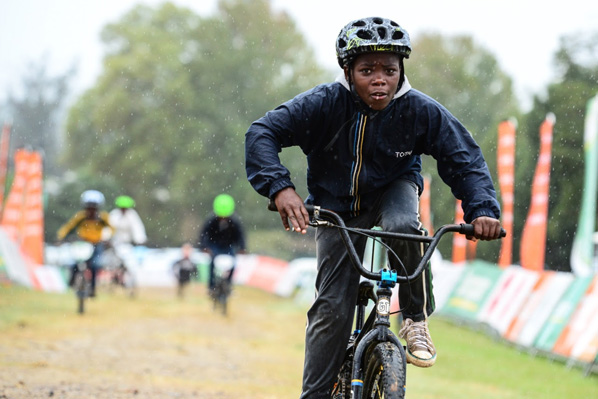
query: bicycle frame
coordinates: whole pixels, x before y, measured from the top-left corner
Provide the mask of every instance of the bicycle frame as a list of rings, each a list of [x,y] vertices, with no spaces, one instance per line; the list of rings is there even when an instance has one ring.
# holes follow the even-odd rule
[[[355,322],[356,328],[349,342],[347,359],[352,363],[351,380],[351,399],[361,399],[364,386],[364,366],[368,357],[368,351],[373,349],[380,343],[388,342],[397,347],[401,358],[403,378],[401,382],[405,382],[406,359],[405,348],[396,336],[390,329],[390,310],[392,291],[397,282],[408,282],[418,277],[424,270],[443,235],[449,232],[457,232],[461,234],[473,236],[474,232],[474,226],[467,224],[455,224],[442,226],[434,236],[426,236],[356,228],[347,228],[342,218],[336,213],[316,206],[306,205],[307,210],[311,217],[310,225],[316,227],[338,228],[354,268],[364,277],[368,280],[377,281],[378,288],[374,294],[372,282],[362,281],[360,285]],[[365,268],[349,236],[349,231],[370,237],[422,242],[428,244],[421,260],[412,274],[405,276],[399,276],[395,270],[384,269],[374,272]],[[369,300],[373,300],[376,304],[364,322],[365,310]],[[343,377],[339,377],[340,382],[343,386],[340,391],[345,392]],[[276,211],[274,204],[270,202],[268,209]]]

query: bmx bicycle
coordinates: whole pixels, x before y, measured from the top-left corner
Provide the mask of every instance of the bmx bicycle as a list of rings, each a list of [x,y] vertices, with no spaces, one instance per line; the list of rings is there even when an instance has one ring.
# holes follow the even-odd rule
[[[117,246],[108,242],[100,258],[100,263],[103,269],[109,277],[108,286],[109,292],[113,292],[117,288],[122,288],[128,297],[133,298],[136,296],[137,288],[137,284],[135,276],[130,266],[128,266],[126,261],[128,252],[132,250],[130,247],[124,244]]]
[[[220,254],[215,256],[213,260],[214,264],[214,273],[213,277],[214,281],[214,285],[210,292],[210,296],[213,302],[214,310],[219,311],[226,316],[228,313],[228,301],[232,291],[232,285],[230,275],[234,267],[235,261],[234,255]]]
[[[390,328],[391,302],[394,286],[399,282],[407,282],[418,277],[426,267],[443,235],[450,232],[473,236],[473,226],[469,224],[451,224],[442,226],[433,236],[425,236],[366,229],[347,227],[341,217],[333,211],[310,205],[306,205],[310,218],[310,226],[337,229],[342,238],[353,266],[363,278],[359,286],[358,298],[355,311],[354,331],[351,335],[346,349],[345,356],[332,392],[332,399],[361,399],[362,397],[384,399],[404,399],[406,390],[406,359],[405,348]],[[374,239],[388,250],[388,255],[396,258],[400,266],[404,268],[400,258],[382,239],[390,240],[395,239],[420,242],[427,245],[422,258],[413,273],[407,276],[398,275],[397,271],[384,268],[378,271],[369,270],[363,265],[350,237],[350,233],[362,235]],[[371,300],[374,304],[366,318],[367,310]],[[274,205],[271,201],[267,209],[277,211]],[[504,230],[500,236],[506,236]]]
[[[80,241],[74,241],[65,246],[69,261],[67,262],[71,275],[69,282],[75,294],[77,302],[77,312],[82,315],[85,311],[85,304],[87,299],[91,296],[92,292],[91,282],[92,276],[92,271],[89,266],[89,260],[93,252],[93,245],[89,243]]]

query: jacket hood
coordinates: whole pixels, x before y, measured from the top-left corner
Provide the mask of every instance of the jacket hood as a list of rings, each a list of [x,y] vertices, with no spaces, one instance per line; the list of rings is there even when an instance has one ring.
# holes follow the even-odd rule
[[[406,93],[412,88],[410,84],[406,75],[405,74],[403,84],[400,89],[393,97],[393,99],[396,99],[402,96]],[[340,83],[348,90],[351,91],[349,84],[345,77],[344,72],[341,72],[334,81]]]

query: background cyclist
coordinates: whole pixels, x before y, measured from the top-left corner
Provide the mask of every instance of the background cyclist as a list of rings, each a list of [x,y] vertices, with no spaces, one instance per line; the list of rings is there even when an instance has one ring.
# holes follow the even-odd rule
[[[114,233],[111,240],[113,244],[117,246],[121,244],[136,245],[146,244],[147,238],[145,227],[139,215],[135,209],[135,201],[132,197],[125,195],[120,195],[115,200],[115,209],[111,210],[109,214],[109,220],[114,229]]]
[[[219,255],[229,255],[234,256],[238,253],[245,253],[246,249],[245,234],[242,226],[238,219],[234,217],[235,203],[233,197],[227,194],[221,194],[215,197],[213,204],[213,209],[214,215],[207,220],[202,228],[199,238],[199,248],[208,253],[211,257],[208,285],[209,293],[214,287],[215,257]],[[231,269],[227,279],[231,282],[236,264],[236,262]]]
[[[80,198],[82,209],[74,214],[57,232],[57,238],[59,242],[63,241],[66,237],[75,232],[79,238],[93,245],[93,251],[91,256],[87,261],[91,274],[91,297],[95,297],[96,280],[97,272],[101,268],[100,261],[100,257],[104,249],[104,240],[111,235],[113,229],[109,222],[108,212],[100,210],[105,201],[104,195],[100,192],[96,190],[88,190],[83,192]],[[71,276],[69,280],[69,285],[72,285],[77,267],[76,264],[71,267]]]
[[[288,171],[280,162],[278,155],[282,147],[299,146],[308,158],[307,180],[309,195],[305,201],[340,213],[350,227],[370,228],[377,225],[386,230],[425,235],[418,216],[419,197],[423,188],[420,154],[432,155],[437,161],[439,174],[457,198],[462,200],[466,221],[475,225],[474,239],[490,240],[500,238],[500,211],[491,177],[479,147],[464,126],[438,102],[412,88],[404,72],[404,61],[411,53],[409,34],[394,21],[376,17],[352,21],[341,30],[336,42],[337,59],[342,71],[335,82],[318,86],[281,105],[253,123],[246,133],[246,168],[249,181],[260,194],[274,200],[285,228],[305,234],[309,218],[302,200],[295,190]],[[343,359],[352,324],[360,276],[351,266],[341,239],[335,229],[319,228],[316,233],[318,272],[316,283],[316,298],[308,313],[302,398],[328,398]],[[408,361],[420,367],[429,367],[436,361],[436,352],[428,330],[427,318],[434,310],[430,270],[419,278],[399,287],[399,301],[403,309],[404,323],[398,335],[406,341]],[[392,243],[393,250],[401,256],[410,274],[423,255],[420,243]],[[358,253],[363,254],[366,241],[363,237],[352,237]],[[393,259],[390,266],[404,274]]]

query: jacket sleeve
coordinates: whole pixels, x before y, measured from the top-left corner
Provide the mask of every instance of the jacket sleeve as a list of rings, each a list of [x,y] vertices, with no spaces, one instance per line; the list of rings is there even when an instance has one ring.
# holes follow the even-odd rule
[[[445,108],[437,103],[437,107],[428,108],[428,112],[421,113],[428,119],[426,123],[429,130],[427,146],[429,152],[436,160],[439,175],[450,188],[454,196],[462,201],[462,205],[464,212],[464,220],[468,223],[481,216],[500,218],[500,207],[497,200],[493,182],[486,162],[480,148],[468,130]]]
[[[69,219],[65,224],[61,226],[57,232],[57,240],[60,241],[64,240],[71,232],[73,232],[85,217],[85,211],[79,211]]]
[[[325,86],[320,86],[308,91],[281,105],[253,123],[249,128],[245,136],[245,143],[246,169],[248,180],[257,192],[266,197],[272,198],[279,191],[288,187],[295,187],[291,180],[289,169],[281,164],[279,154],[283,147],[300,146],[306,155],[308,152],[312,141],[316,139],[315,127],[323,123],[322,117],[325,113],[324,102],[327,96]]]

